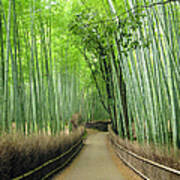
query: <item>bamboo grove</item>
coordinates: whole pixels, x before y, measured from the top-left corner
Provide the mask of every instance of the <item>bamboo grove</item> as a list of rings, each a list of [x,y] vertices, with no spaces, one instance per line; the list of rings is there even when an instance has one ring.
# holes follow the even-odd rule
[[[0,0],[0,41],[1,45],[0,50],[0,74],[0,132],[23,132],[24,134],[39,133],[46,133],[54,134],[58,133],[66,127],[71,128],[70,123],[71,114],[78,112],[82,113],[84,120],[88,120],[93,117],[96,112],[101,114],[102,108],[99,102],[91,100],[96,92],[95,88],[88,88],[92,83],[83,84],[89,78],[89,74],[81,55],[71,42],[67,29],[69,19],[67,9],[71,10],[71,4],[63,1],[50,1],[30,0],[26,1],[16,0],[12,0],[6,1]],[[94,111],[95,103],[98,108]]]
[[[99,93],[99,97],[105,109],[109,114],[112,120],[113,128],[121,137],[132,140],[136,139],[141,143],[153,143],[157,145],[173,145],[174,148],[180,147],[180,53],[180,7],[178,1],[169,2],[159,1],[139,1],[133,0],[115,1],[107,0],[100,3],[96,3],[96,6],[88,1],[83,1],[82,5],[86,5],[85,9],[82,8],[81,13],[77,13],[71,29],[74,34],[81,38],[81,42],[84,46],[81,50],[91,70],[93,78]]]
[[[169,1],[131,0],[102,0],[98,1],[78,0],[70,1],[56,0],[29,0],[25,1],[19,0],[0,0],[0,57],[1,62],[0,77],[0,123],[1,131],[12,132],[14,123],[16,130],[28,134],[32,132],[50,132],[54,134],[64,129],[65,126],[69,126],[69,120],[74,112],[82,112],[84,120],[97,119],[104,119],[109,116],[112,122],[113,129],[123,138],[132,140],[136,139],[140,143],[153,143],[157,145],[167,145],[176,148],[180,147],[180,39],[180,8],[178,0]]]

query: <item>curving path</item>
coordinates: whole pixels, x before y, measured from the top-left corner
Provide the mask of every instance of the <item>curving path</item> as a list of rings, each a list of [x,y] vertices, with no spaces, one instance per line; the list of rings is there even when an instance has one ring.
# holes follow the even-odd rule
[[[60,175],[54,178],[54,180],[124,180],[124,179],[120,172],[118,168],[112,159],[110,152],[109,152],[107,147],[106,140],[107,133],[98,133],[90,135],[89,135],[87,140],[86,141],[86,146],[68,169]]]

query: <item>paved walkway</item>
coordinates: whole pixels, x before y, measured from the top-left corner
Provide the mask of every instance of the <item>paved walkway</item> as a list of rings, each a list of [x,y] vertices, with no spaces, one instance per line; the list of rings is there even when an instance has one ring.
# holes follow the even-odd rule
[[[108,150],[106,143],[106,133],[97,133],[95,134],[89,135],[87,140],[86,141],[86,145],[85,147],[80,154],[74,161],[70,167],[65,170],[65,172],[58,176],[53,179],[56,180],[124,180],[124,179],[120,172],[118,168],[112,159],[110,152]]]

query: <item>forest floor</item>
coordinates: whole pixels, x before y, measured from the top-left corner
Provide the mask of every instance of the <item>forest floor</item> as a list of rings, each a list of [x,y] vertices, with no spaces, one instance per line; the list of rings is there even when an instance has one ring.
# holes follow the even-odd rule
[[[87,139],[85,143],[85,146],[78,156],[67,168],[54,178],[54,180],[85,180],[83,179],[90,180],[140,180],[142,179],[138,176],[118,159],[108,141],[107,137],[107,133],[90,130],[89,132],[88,130],[88,135]]]

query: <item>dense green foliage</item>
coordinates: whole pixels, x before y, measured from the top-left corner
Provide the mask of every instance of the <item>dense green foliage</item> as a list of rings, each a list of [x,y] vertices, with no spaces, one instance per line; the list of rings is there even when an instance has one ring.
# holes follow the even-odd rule
[[[85,120],[111,118],[113,128],[121,137],[132,139],[137,138],[138,142],[173,145],[176,149],[180,144],[180,52],[180,10],[178,1],[154,1],[124,0],[120,1],[114,0],[74,0],[70,1],[56,0],[30,0],[26,1],[0,0],[0,39],[1,47],[0,51],[1,63],[0,95],[1,107],[0,116],[1,128],[6,131],[11,131],[12,123],[16,121],[16,128],[25,132],[43,131],[55,133],[64,128],[73,114],[79,112],[83,115]]]
[[[96,90],[90,77],[90,72],[79,50],[74,44],[74,37],[70,35],[68,28],[72,18],[73,9],[71,2],[61,1],[42,1],[38,0],[18,1],[13,0],[7,1],[0,1],[0,41],[1,45],[0,52],[0,61],[1,65],[0,72],[0,92],[0,127],[2,131],[11,132],[14,128],[27,134],[34,132],[47,132],[56,133],[63,129],[66,125],[70,125],[69,122],[73,114],[78,112],[82,114],[84,120],[89,120],[96,112],[102,114],[102,108],[98,100],[93,102],[88,100],[97,96]],[[94,109],[94,103],[99,108]],[[106,114],[104,118],[108,116]]]
[[[80,13],[77,13],[72,24],[71,29],[76,36],[81,39],[80,43],[84,45],[81,50],[91,70],[102,103],[104,107],[109,114],[113,122],[113,129],[118,132],[121,137],[133,139],[136,138],[139,142],[143,142],[159,144],[173,144],[175,147],[180,146],[180,121],[179,117],[180,107],[180,60],[179,49],[180,45],[179,16],[179,2],[157,2],[125,1],[115,1],[107,0],[95,5],[91,2],[87,1],[83,1],[83,6]]]

